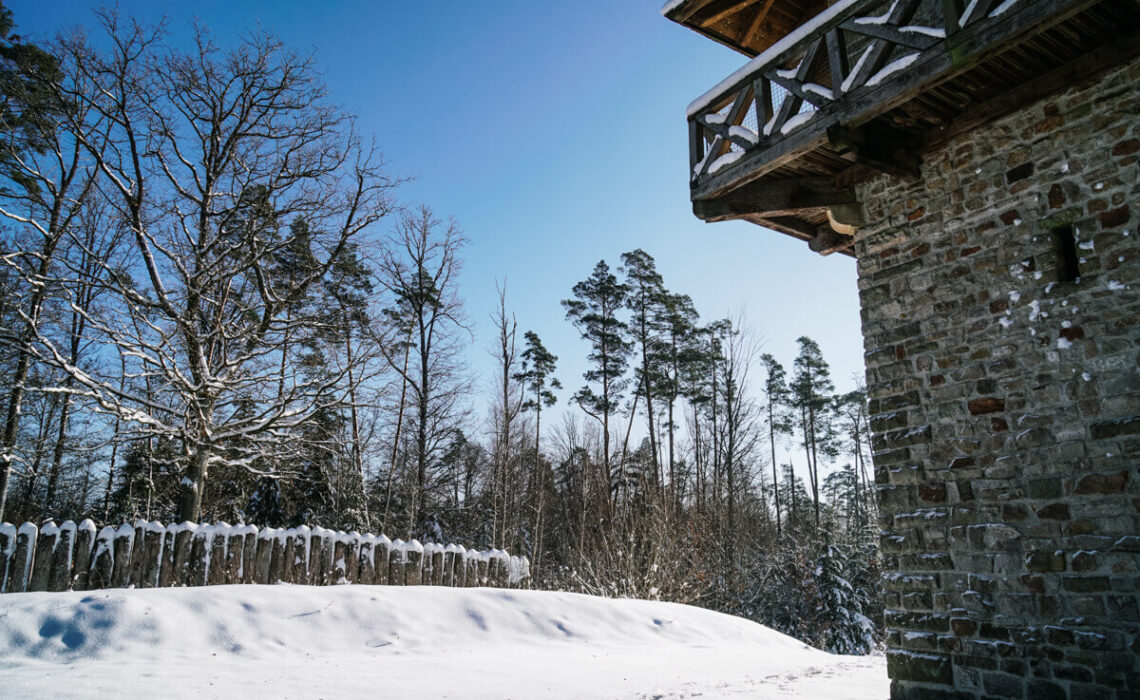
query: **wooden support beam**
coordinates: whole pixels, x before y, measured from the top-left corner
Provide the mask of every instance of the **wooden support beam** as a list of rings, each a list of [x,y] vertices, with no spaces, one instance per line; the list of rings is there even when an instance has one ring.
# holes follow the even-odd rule
[[[832,92],[835,99],[841,98],[843,91],[842,85],[850,70],[845,35],[836,29],[834,29],[825,34],[828,53],[830,75],[832,83]]]
[[[818,226],[809,224],[791,216],[779,216],[765,217],[755,216],[748,219],[760,225],[805,241],[810,241],[818,234]]]
[[[759,225],[791,236],[807,242],[810,249],[823,255],[828,255],[837,252],[854,257],[853,244],[853,238],[836,233],[828,225],[816,226],[792,217],[780,216],[778,217],[750,217],[750,221]]]
[[[682,24],[687,22],[696,14],[708,4],[708,0],[690,0],[690,2],[685,3],[671,11],[668,17],[674,21]]]
[[[896,176],[907,177],[919,177],[920,158],[916,154],[912,144],[913,138],[904,133],[879,127],[873,128],[854,128],[836,124],[826,128],[829,144],[840,154],[853,153],[856,162]]]
[[[806,209],[819,209],[857,204],[854,187],[836,188],[828,177],[803,177],[783,180],[760,180],[754,181],[715,199],[693,201],[693,211],[697,217],[707,222],[740,219],[752,216],[763,216],[767,218]]]
[[[759,7],[756,14],[745,30],[740,36],[739,41],[741,45],[748,46],[756,39],[763,22],[766,18],[775,0],[764,0],[763,4]]]
[[[942,4],[944,24],[947,36],[954,34],[961,28],[960,20],[965,6],[964,0],[942,0]]]
[[[717,23],[726,18],[740,11],[755,2],[755,0],[735,0],[719,11],[713,13],[699,22],[699,27],[706,28]]]
[[[937,44],[941,39],[924,34],[913,32],[905,32],[895,27],[884,24],[860,24],[852,20],[844,23],[840,28],[846,31],[882,40],[891,44],[917,50],[925,50]]]
[[[815,237],[808,241],[810,249],[822,255],[829,255],[836,252],[846,251],[851,255],[850,249],[853,245],[854,240],[852,236],[843,235],[834,231],[829,227],[823,226],[819,228]]]

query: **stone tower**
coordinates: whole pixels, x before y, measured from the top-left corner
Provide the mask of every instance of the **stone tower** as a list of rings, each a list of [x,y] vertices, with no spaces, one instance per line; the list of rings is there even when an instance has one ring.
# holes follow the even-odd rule
[[[805,240],[815,252],[850,254],[857,265],[885,570],[888,663],[893,698],[1140,698],[1140,231],[1140,4],[1133,0],[892,0],[784,1],[672,0],[663,14],[753,58],[688,108],[693,212],[706,221],[741,219]]]

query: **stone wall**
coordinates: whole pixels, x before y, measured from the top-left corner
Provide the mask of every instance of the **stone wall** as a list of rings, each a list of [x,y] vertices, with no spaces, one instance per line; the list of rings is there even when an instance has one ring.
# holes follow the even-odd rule
[[[1140,696],[1140,468],[1140,61],[1134,61],[961,137],[924,159],[921,180],[912,182],[884,176],[859,187],[869,223],[856,238],[875,466],[882,516],[889,668],[894,698],[992,697],[1117,698]],[[1071,232],[1075,254],[1065,257],[1064,238]],[[1079,267],[1067,273],[1065,259]]]

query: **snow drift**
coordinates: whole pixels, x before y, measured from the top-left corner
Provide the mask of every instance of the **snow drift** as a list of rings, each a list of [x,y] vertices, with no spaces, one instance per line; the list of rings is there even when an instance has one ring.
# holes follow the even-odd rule
[[[831,656],[753,622],[689,606],[636,600],[610,600],[575,594],[519,590],[365,586],[246,586],[12,594],[0,597],[0,685],[6,698],[175,697],[592,698],[750,697],[755,698],[883,698],[888,687],[883,658]]]

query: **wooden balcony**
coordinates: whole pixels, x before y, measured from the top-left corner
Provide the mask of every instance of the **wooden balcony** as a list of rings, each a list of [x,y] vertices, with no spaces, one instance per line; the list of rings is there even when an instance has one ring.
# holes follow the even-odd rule
[[[955,136],[1140,53],[1140,0],[841,0],[777,42],[690,105],[688,109],[691,192],[695,215],[707,221],[744,219],[807,241],[818,253],[850,252],[852,227],[861,224],[853,184],[879,173],[918,178],[922,155]]]

